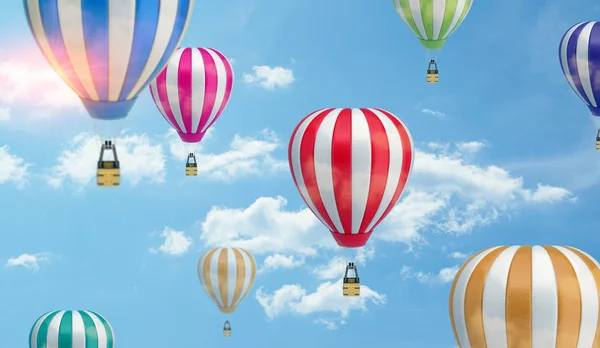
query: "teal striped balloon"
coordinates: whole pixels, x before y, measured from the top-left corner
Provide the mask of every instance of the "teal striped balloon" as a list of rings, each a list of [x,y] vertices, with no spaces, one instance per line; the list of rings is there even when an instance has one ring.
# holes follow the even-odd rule
[[[69,310],[65,311],[54,311],[44,314],[36,321],[31,330],[29,338],[29,348],[114,348],[114,333],[111,326],[105,318],[98,314],[90,311],[73,311]]]
[[[397,12],[403,21],[419,39],[422,45],[427,49],[432,50],[441,49],[450,35],[454,32],[463,21],[471,8],[472,0],[392,0]]]

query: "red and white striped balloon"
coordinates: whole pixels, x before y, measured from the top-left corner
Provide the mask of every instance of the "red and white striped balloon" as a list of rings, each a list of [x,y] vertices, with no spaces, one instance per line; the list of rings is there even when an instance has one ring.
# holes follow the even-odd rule
[[[410,132],[400,120],[392,114],[384,110],[371,108],[350,108],[336,109],[332,108],[319,110],[308,115],[296,127],[291,137],[288,149],[289,166],[295,183],[306,204],[322,223],[328,227],[339,246],[353,248],[364,246],[375,228],[387,215],[399,199],[408,179],[413,162],[414,150]]]
[[[230,97],[233,86],[233,70],[231,64],[223,54],[213,48],[179,48],[175,53],[165,68],[149,86],[153,100],[161,114],[178,133],[183,142],[194,143],[201,141],[206,132],[222,113]]]

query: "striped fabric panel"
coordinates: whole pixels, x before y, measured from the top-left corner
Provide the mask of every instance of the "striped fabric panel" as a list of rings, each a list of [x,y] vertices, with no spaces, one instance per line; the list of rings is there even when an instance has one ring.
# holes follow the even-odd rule
[[[247,250],[240,248],[215,248],[204,253],[199,259],[197,271],[200,282],[204,290],[214,303],[216,303],[221,312],[226,313],[232,313],[251,290],[256,274],[256,263],[253,257]]]
[[[575,248],[556,246],[504,246],[487,249],[471,257],[459,270],[451,287],[449,308],[453,331],[460,348],[515,348],[519,347],[560,348],[600,348],[600,306],[600,265],[590,256]]]
[[[566,32],[561,41],[559,47],[559,58],[562,70],[569,84],[574,91],[584,102],[589,108],[593,115],[600,117],[600,22],[582,22],[573,26]]]
[[[371,233],[390,211],[398,200],[406,184],[413,163],[414,151],[412,139],[408,128],[394,115],[381,109],[357,108],[319,110],[307,116],[298,124],[291,137],[288,149],[288,157],[290,169],[297,188],[307,205],[322,223],[331,231],[338,242],[350,247],[358,247],[364,245]]]
[[[417,37],[423,41],[442,41],[439,46],[443,45],[443,41],[447,40],[450,35],[455,31],[465,18],[471,8],[472,0],[393,0],[396,10],[402,20]],[[430,43],[427,48],[434,49],[436,44]],[[426,42],[422,44],[428,45]]]
[[[149,86],[153,100],[162,116],[176,130],[183,141],[187,143],[193,143],[201,141],[211,125],[216,121],[223,111],[230,97],[233,86],[233,70],[231,64],[221,52],[211,48],[179,48],[165,68]]]
[[[30,348],[46,348],[50,347],[71,348],[114,348],[115,339],[113,329],[105,318],[95,312],[87,311],[68,311],[55,311],[47,313],[40,317],[31,329],[29,338]]]
[[[192,12],[193,0],[159,0],[155,1],[133,0],[75,1],[49,0],[24,0],[25,10],[30,28],[40,49],[52,67],[60,76],[81,98],[92,117],[107,119],[124,118],[133,104],[125,102],[134,100],[139,94],[164,67],[182,39]],[[119,101],[123,103],[108,106],[102,103]],[[115,112],[115,108],[121,108],[123,112]]]

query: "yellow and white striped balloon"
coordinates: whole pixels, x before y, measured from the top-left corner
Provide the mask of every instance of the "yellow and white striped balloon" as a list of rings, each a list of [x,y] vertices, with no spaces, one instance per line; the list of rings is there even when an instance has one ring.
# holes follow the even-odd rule
[[[256,264],[254,259],[250,253],[244,249],[238,248],[215,248],[206,252],[200,257],[197,270],[200,282],[204,290],[223,313],[232,313],[251,290],[256,274]]]
[[[600,348],[600,264],[588,254],[575,248],[564,246],[500,246],[484,250],[471,257],[460,269],[456,275],[450,291],[449,306],[450,317],[455,337],[460,348]]]

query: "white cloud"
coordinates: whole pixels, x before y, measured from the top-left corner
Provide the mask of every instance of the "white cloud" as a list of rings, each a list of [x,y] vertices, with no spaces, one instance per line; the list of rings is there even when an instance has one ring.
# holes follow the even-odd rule
[[[422,112],[425,113],[438,117],[442,117],[446,115],[443,112],[437,111],[430,109],[424,108],[426,109],[422,109]]]
[[[320,318],[316,320],[315,319],[315,323],[324,325],[327,329],[331,331],[335,330],[340,326],[344,325],[347,323],[344,319],[337,321],[327,320]]]
[[[488,145],[484,142],[472,141],[469,142],[460,142],[456,144],[456,146],[459,152],[470,153],[474,153],[479,151]]]
[[[345,272],[345,268],[348,262],[345,257],[339,256],[335,256],[326,264],[315,267],[312,272],[317,279],[326,280],[339,279],[343,277]]]
[[[295,80],[294,75],[292,70],[277,66],[278,67],[260,66],[253,66],[253,73],[247,73],[243,74],[243,81],[247,84],[257,85],[270,90],[279,87],[285,87],[292,84]]]
[[[449,197],[446,195],[416,191],[408,191],[403,198],[391,211],[384,221],[385,225],[385,233],[380,233],[375,237],[382,240],[391,241],[404,242],[409,244],[413,242],[423,242],[424,240],[420,233],[420,231],[435,223],[438,214],[448,205]]]
[[[8,182],[12,182],[18,185],[22,185],[25,184],[29,175],[28,169],[30,166],[30,164],[26,163],[24,159],[10,153],[8,146],[0,146],[0,185]]]
[[[439,152],[426,152],[417,150],[410,186],[415,189],[425,189],[429,192],[440,192],[449,193],[474,202],[482,200],[500,206],[505,207],[517,201],[532,201],[535,194],[541,190],[548,190],[549,186],[538,186],[537,190],[528,189],[524,187],[524,181],[522,177],[514,177],[506,170],[493,165],[485,166],[478,166],[467,162],[465,154],[459,151],[451,153]]]
[[[348,317],[350,311],[355,310],[359,310],[366,311],[368,302],[378,305],[386,304],[386,296],[378,293],[367,286],[361,284],[361,295],[357,297],[344,297],[342,294],[342,280],[336,282],[327,282],[320,284],[315,292],[311,293],[299,285],[285,285],[277,290],[270,294],[264,291],[262,287],[257,290],[256,294],[256,298],[261,306],[263,307],[268,318],[272,319],[285,314],[304,315],[327,312],[338,314],[343,319]]]
[[[258,272],[263,272],[270,271],[283,268],[284,269],[292,269],[300,266],[304,264],[305,260],[304,258],[295,258],[293,255],[287,256],[279,254],[273,254],[275,255],[270,255],[266,257],[263,263],[263,267]]]
[[[315,255],[318,246],[326,246],[332,248],[336,245],[329,233],[318,221],[308,209],[302,209],[295,211],[286,211],[287,200],[282,197],[261,197],[245,209],[236,208],[212,207],[202,224],[202,233],[201,238],[208,247],[224,245],[243,247],[257,254],[266,254],[279,253],[286,254]]]
[[[443,153],[447,153],[450,148],[451,143],[428,142],[430,143],[427,143],[427,147],[431,150],[436,151]]]
[[[276,172],[289,169],[286,161],[278,160],[273,157],[273,153],[281,147],[281,142],[272,131],[265,129],[260,133],[259,137],[243,137],[237,134],[233,138],[227,151],[220,154],[206,153],[204,149],[204,145],[195,144],[191,146],[183,145],[175,133],[171,132],[169,136],[169,147],[173,156],[181,160],[185,160],[190,152],[195,152],[198,168],[198,174],[204,178],[225,181],[240,177],[251,175],[264,175],[269,172]],[[207,135],[211,135],[210,131]]]
[[[464,259],[468,258],[468,255],[460,252],[454,252],[450,254],[449,257],[455,259]]]
[[[414,271],[411,267],[403,266],[401,270],[401,276],[405,279],[415,279],[423,284],[443,284],[448,283],[453,281],[454,277],[460,268],[459,264],[454,266],[440,269],[437,273],[426,273],[419,271]]]
[[[577,197],[573,197],[570,191],[560,187],[556,187],[538,184],[536,190],[531,194],[529,198],[531,201],[543,203],[552,203],[563,200],[568,199],[575,200]]]
[[[157,248],[150,248],[149,251],[153,253],[161,253],[173,256],[181,256],[187,252],[192,243],[192,239],[186,235],[184,231],[177,231],[170,228],[166,227],[161,234],[164,239],[164,243]]]
[[[384,240],[411,243],[425,242],[421,231],[428,230],[439,230],[445,232],[459,234],[468,233],[477,227],[495,222],[502,214],[507,214],[525,204],[554,203],[574,199],[572,193],[563,188],[538,184],[535,189],[525,188],[523,177],[514,177],[506,170],[493,165],[481,166],[469,163],[469,158],[475,149],[479,150],[482,146],[474,143],[459,143],[459,147],[433,143],[428,145],[430,152],[417,150],[412,175],[405,196],[385,220],[375,237]],[[472,150],[465,153],[465,148]]]
[[[40,263],[45,263],[49,262],[50,258],[50,253],[27,254],[25,253],[17,257],[9,258],[6,263],[6,267],[15,267],[19,266],[27,268],[35,271],[39,270]]]
[[[11,119],[11,113],[10,108],[0,108],[0,121],[7,121]]]
[[[17,59],[0,61],[0,105],[8,105],[23,106],[45,111],[46,112],[67,107],[71,107],[82,108],[81,102],[73,91],[69,88],[43,59],[39,53],[35,52],[34,54],[22,54]]]
[[[165,174],[165,158],[161,144],[153,145],[147,135],[124,135],[115,141],[118,156],[121,163],[121,181],[135,185],[144,180],[159,183],[164,182]],[[57,159],[57,164],[50,169],[50,174],[47,178],[47,183],[56,188],[61,187],[67,180],[73,182],[76,186],[82,187],[90,183],[95,177],[101,142],[98,138],[82,132],[70,141],[69,148],[64,150]]]

